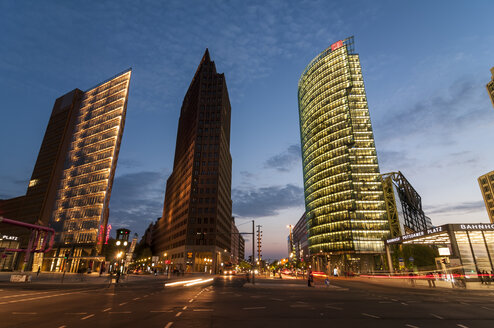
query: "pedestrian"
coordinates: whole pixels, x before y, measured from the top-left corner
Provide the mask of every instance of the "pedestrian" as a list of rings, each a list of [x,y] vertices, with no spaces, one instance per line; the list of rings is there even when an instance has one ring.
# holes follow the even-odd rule
[[[39,276],[41,268],[42,267],[38,266],[37,274],[37,278]]]
[[[432,272],[428,272],[426,276],[428,283],[429,288],[436,287],[435,282],[434,274]]]
[[[483,277],[482,273],[479,269],[477,272],[478,279],[480,280],[481,284],[484,284],[485,283]]]
[[[312,287],[313,279],[313,275],[311,270],[309,270],[308,275],[308,287]]]
[[[116,284],[120,283],[119,282],[120,276],[120,270],[117,269],[116,276]]]

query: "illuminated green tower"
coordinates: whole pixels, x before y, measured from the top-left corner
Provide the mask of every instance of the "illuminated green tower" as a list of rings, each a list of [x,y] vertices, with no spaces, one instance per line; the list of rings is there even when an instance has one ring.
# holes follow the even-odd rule
[[[302,74],[298,86],[298,97],[304,181],[305,201],[309,232],[309,249],[316,268],[322,269],[326,268],[357,272],[369,272],[380,266],[380,255],[384,249],[383,239],[389,235],[382,185],[360,63],[358,54],[354,53],[353,37],[333,44],[311,61]]]

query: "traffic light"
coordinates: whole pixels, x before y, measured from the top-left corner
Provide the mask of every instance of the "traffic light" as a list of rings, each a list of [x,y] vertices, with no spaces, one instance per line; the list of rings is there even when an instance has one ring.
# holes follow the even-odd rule
[[[67,260],[69,256],[70,253],[68,252],[67,251],[64,255],[64,259]]]

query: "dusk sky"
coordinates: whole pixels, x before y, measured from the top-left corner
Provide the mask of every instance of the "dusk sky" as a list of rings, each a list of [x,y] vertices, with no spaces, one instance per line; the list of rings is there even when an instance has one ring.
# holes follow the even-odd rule
[[[400,170],[421,195],[425,211],[435,225],[462,222],[487,222],[488,218],[476,178],[494,169],[494,112],[485,87],[491,76],[489,70],[494,64],[493,1],[148,1],[127,1],[1,1],[0,6],[0,191],[0,200],[25,194],[55,99],[75,88],[85,90],[132,66],[132,72],[126,122],[110,207],[110,222],[114,228],[127,227],[141,236],[149,223],[161,216],[166,180],[172,170],[179,113],[184,95],[204,52],[207,47],[219,73],[225,73],[232,109],[231,139],[233,212],[240,232],[249,232],[251,219],[263,226],[263,257],[273,259],[287,256],[287,224],[295,224],[304,212],[304,206],[297,94],[298,80],[306,65],[333,42],[355,35],[355,50],[360,56],[381,173]],[[250,255],[250,245],[246,243],[246,256]]]

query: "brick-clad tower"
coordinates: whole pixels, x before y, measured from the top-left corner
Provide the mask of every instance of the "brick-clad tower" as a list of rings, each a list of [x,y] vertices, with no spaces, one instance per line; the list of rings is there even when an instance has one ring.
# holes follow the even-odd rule
[[[162,219],[158,221],[157,226],[153,233],[153,247],[155,254],[165,258],[171,269],[181,269],[191,272],[219,272],[222,263],[230,260],[232,213],[231,188],[231,174],[232,162],[230,152],[230,130],[231,108],[224,74],[218,74],[207,48],[183,101],[179,121],[173,171],[167,181]]]

